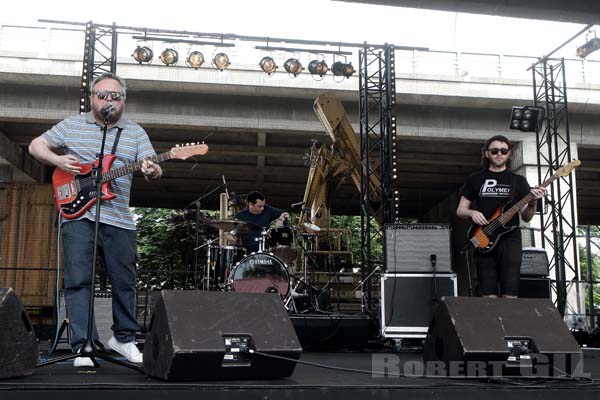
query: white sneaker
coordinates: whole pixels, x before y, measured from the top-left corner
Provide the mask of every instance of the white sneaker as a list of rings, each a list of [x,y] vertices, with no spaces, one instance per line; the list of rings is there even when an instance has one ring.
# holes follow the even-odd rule
[[[78,357],[74,359],[73,366],[76,367],[93,367],[95,366],[93,360],[89,357]]]
[[[133,341],[125,343],[118,342],[114,336],[109,339],[108,343],[108,347],[113,350],[125,357],[128,361],[136,363],[143,363],[143,356]]]

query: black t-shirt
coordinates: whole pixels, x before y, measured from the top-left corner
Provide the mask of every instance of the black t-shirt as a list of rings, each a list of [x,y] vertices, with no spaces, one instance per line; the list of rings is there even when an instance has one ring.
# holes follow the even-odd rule
[[[474,203],[473,206],[479,211],[483,213],[485,217],[489,219],[497,208],[510,201],[513,204],[519,201],[529,193],[531,188],[524,176],[514,174],[511,170],[506,170],[499,172],[494,172],[488,169],[481,170],[468,176],[463,186],[460,191],[460,195]],[[513,226],[518,226],[519,222],[518,212],[508,225]]]
[[[271,222],[277,219],[284,211],[283,211],[266,204],[261,214],[252,214],[247,208],[239,212],[235,215],[235,219],[255,224],[264,228],[268,228]],[[244,233],[240,235],[243,247],[247,249],[250,252],[258,251],[259,243],[255,239],[259,238],[261,231],[257,231],[253,232]]]

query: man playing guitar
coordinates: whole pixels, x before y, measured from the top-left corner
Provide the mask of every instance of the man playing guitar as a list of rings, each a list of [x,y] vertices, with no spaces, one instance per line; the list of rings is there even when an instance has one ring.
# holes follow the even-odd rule
[[[475,251],[475,259],[479,284],[479,291],[482,296],[495,297],[499,294],[504,297],[518,297],[522,250],[521,235],[519,226],[519,213],[524,222],[529,222],[534,216],[538,199],[544,196],[545,188],[540,186],[532,189],[525,178],[510,171],[511,144],[505,136],[497,135],[487,140],[482,151],[482,165],[483,169],[469,176],[460,191],[461,195],[456,215],[464,219],[470,219],[478,227],[491,226],[492,223],[499,224],[495,220],[506,202],[516,203],[530,193],[533,195],[532,200],[526,203],[508,223],[499,228],[509,227],[487,251]]]

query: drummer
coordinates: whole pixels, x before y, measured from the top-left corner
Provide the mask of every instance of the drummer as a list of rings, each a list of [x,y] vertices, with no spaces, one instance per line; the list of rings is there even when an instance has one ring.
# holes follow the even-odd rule
[[[280,226],[284,225],[284,221],[289,220],[290,216],[287,212],[273,207],[265,203],[266,198],[261,192],[255,191],[247,194],[247,208],[239,212],[235,215],[235,219],[257,225],[266,230],[272,222],[275,221],[275,226]],[[241,243],[248,253],[259,251],[259,240],[261,233],[260,231],[251,231],[249,232],[235,234],[235,232],[227,233],[224,236],[230,241],[235,241],[238,234],[241,239]]]

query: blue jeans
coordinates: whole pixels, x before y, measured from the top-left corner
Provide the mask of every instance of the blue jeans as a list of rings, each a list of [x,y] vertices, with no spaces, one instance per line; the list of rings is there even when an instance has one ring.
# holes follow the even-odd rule
[[[137,253],[136,232],[101,223],[99,227],[98,244],[102,248],[106,267],[111,284],[112,296],[113,324],[111,328],[116,339],[120,342],[129,342],[134,340],[134,334],[140,328],[135,317],[136,295],[135,287],[136,281],[136,267]],[[92,279],[91,272],[93,260],[94,222],[86,219],[74,221],[68,221],[63,224],[62,231],[64,262],[64,287],[65,299],[71,332],[71,346],[75,352],[79,349],[87,337],[89,302]],[[94,322],[92,339],[98,341],[98,336],[96,327]]]

